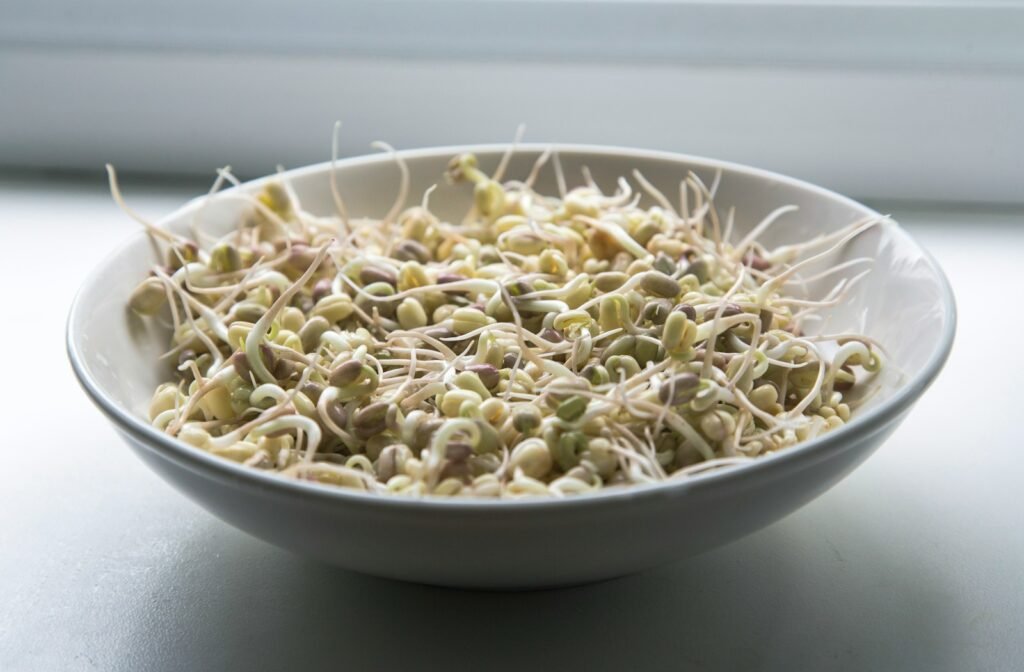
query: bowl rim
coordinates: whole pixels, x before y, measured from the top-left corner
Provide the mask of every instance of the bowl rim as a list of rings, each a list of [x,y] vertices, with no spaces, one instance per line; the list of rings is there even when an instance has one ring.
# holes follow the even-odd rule
[[[121,243],[87,274],[72,301],[66,324],[66,350],[74,375],[90,399],[117,428],[157,455],[202,476],[223,482],[244,483],[280,494],[387,511],[428,510],[480,511],[489,514],[556,507],[561,511],[631,500],[677,496],[694,487],[728,483],[765,474],[769,470],[803,462],[809,464],[841,450],[844,446],[877,433],[909,409],[937,377],[951,353],[957,325],[957,309],[951,285],[938,262],[901,227],[896,226],[894,235],[902,235],[930,266],[940,286],[942,314],[946,317],[937,345],[921,369],[879,405],[856,417],[838,430],[746,462],[678,479],[587,493],[569,497],[506,499],[474,497],[453,498],[427,495],[418,497],[390,496],[279,476],[276,472],[264,472],[209,453],[160,432],[107,396],[88,372],[74,332],[85,289],[94,285],[121,254],[146,232],[141,229]],[[870,216],[880,213],[850,198],[807,181],[752,166],[682,153],[605,145],[562,143],[522,143],[515,145],[516,152],[538,153],[551,149],[555,152],[666,161],[737,173],[794,187],[847,205]],[[307,165],[245,182],[231,189],[251,190],[270,180],[281,178],[299,178],[338,169],[393,161],[391,154],[367,154]],[[514,143],[494,143],[399,150],[397,154],[405,159],[446,157],[465,152],[485,155],[505,153]],[[158,227],[179,217],[205,200],[206,194],[190,199],[155,223]]]

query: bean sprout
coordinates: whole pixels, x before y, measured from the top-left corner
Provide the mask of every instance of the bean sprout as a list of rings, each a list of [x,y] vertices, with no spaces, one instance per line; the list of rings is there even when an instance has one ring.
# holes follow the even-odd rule
[[[564,497],[636,484],[675,480],[748,462],[845,425],[858,402],[868,397],[884,359],[880,343],[859,334],[803,334],[802,321],[823,318],[868,271],[840,278],[822,297],[807,296],[809,286],[871,261],[865,257],[832,263],[846,244],[883,220],[867,218],[827,235],[768,250],[757,239],[770,227],[780,229],[795,206],[778,206],[738,241],[733,242],[734,208],[720,223],[714,197],[723,178],[719,170],[710,189],[692,172],[681,179],[678,208],[637,170],[608,196],[584,169],[582,185],[570,189],[557,152],[544,151],[521,181],[504,179],[523,130],[490,177],[470,153],[453,157],[444,178],[472,189],[473,206],[462,223],[444,222],[430,211],[431,186],[418,205],[406,208],[410,171],[391,145],[374,143],[395,159],[401,181],[395,201],[381,219],[351,216],[337,183],[337,124],[333,134],[330,185],[334,217],[318,217],[303,210],[291,185],[280,175],[257,193],[218,191],[224,182],[238,182],[223,168],[205,202],[228,197],[247,206],[231,234],[216,239],[197,228],[209,215],[204,203],[192,221],[193,240],[158,228],[127,208],[110,167],[113,198],[166,249],[166,257],[130,296],[130,309],[148,317],[171,316],[174,379],[158,387],[148,412],[152,425],[192,445],[259,470],[387,496]],[[558,194],[545,196],[533,189],[550,159]]]

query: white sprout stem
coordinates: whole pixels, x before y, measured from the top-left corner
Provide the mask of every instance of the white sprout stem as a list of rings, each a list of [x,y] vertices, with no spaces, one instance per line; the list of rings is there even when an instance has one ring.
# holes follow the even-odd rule
[[[553,152],[552,148],[548,147],[540,154],[524,183],[525,190],[530,190],[538,178],[541,170],[550,158]]]
[[[400,172],[400,187],[394,203],[386,214],[381,223],[385,228],[395,221],[405,202],[408,198],[410,183],[410,175],[408,167],[405,161],[393,146],[385,142],[380,141],[376,141],[370,144],[373,147],[388,152],[397,164]]]
[[[805,259],[787,269],[764,284],[758,292],[757,298],[759,304],[764,304],[769,294],[778,291],[785,281],[803,267],[820,260],[840,249],[848,242],[884,220],[876,218],[854,229],[841,238],[838,242],[821,252]]]
[[[574,219],[583,222],[615,239],[618,244],[637,258],[642,259],[651,256],[649,252],[642,246],[638,243],[620,226],[582,215],[577,215]]]
[[[348,211],[341,196],[337,181],[337,167],[339,143],[339,138],[341,126],[341,121],[336,121],[333,127],[332,134],[332,146],[330,172],[330,188],[335,208],[338,214],[340,226],[339,231],[342,240],[345,240],[350,231]]]
[[[269,372],[263,360],[258,348],[265,338],[271,324],[278,314],[314,274],[328,253],[328,246],[326,245],[320,249],[313,261],[302,275],[293,285],[283,292],[265,313],[261,316],[247,336],[245,343],[245,351],[249,362],[249,366],[260,380],[267,383],[276,381],[275,377]]]
[[[526,124],[520,123],[517,127],[511,144],[508,149],[504,152],[500,161],[491,179],[495,182],[500,183],[507,169],[513,155],[521,143],[526,131]]]
[[[307,463],[312,461],[321,440],[321,430],[318,424],[309,418],[299,415],[290,415],[271,420],[254,429],[251,433],[254,437],[259,437],[289,429],[299,429],[307,435],[306,448],[302,460]]]

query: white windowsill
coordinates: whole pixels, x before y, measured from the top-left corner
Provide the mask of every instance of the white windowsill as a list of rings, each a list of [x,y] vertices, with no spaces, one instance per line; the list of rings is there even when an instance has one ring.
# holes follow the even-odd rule
[[[365,578],[323,567],[262,544],[210,517],[145,469],[78,388],[62,353],[66,310],[82,276],[135,227],[111,203],[99,176],[87,182],[0,175],[0,214],[8,254],[0,272],[12,325],[2,335],[6,378],[16,395],[9,400],[4,468],[0,470],[0,562],[4,608],[0,610],[0,669],[292,669],[314,669],[344,661],[347,669],[396,669],[401,661],[487,661],[487,669],[526,669],[541,660],[550,669],[901,669],[916,670],[1015,669],[1024,635],[1024,546],[1018,493],[1024,467],[1019,437],[1017,362],[1010,347],[1024,327],[1024,319],[995,287],[1024,285],[1024,211],[883,203],[937,258],[949,275],[961,309],[958,339],[946,370],[887,444],[852,476],[795,515],[729,547],[642,575],[570,591],[497,595],[432,589]],[[155,218],[204,189],[127,180],[123,184],[131,204]]]

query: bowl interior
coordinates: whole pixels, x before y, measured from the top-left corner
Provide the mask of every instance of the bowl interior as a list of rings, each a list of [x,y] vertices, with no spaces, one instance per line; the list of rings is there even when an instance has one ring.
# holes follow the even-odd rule
[[[817,267],[859,258],[870,259],[871,273],[852,288],[845,301],[828,310],[825,322],[808,325],[808,331],[867,334],[885,346],[890,365],[881,392],[866,402],[865,407],[877,406],[920,375],[948,342],[954,318],[948,288],[938,267],[895,223],[887,222],[862,234]],[[774,209],[791,203],[800,209],[783,216],[760,239],[768,246],[803,242],[874,214],[869,208],[815,186],[763,171],[685,156],[628,150],[566,146],[558,152],[569,188],[583,184],[582,171],[587,166],[596,182],[609,194],[623,175],[637,189],[633,171],[638,170],[673,203],[679,203],[680,182],[691,170],[710,186],[721,171],[715,202],[723,224],[733,211],[733,241],[748,232]],[[71,316],[69,342],[84,374],[96,390],[143,422],[151,394],[158,384],[170,378],[170,365],[159,357],[168,347],[167,324],[139,319],[126,308],[127,297],[157,259],[155,245],[141,231],[100,266],[83,286]],[[493,171],[505,148],[501,146],[412,151],[404,153],[412,184],[405,206],[418,203],[427,188],[436,184],[429,207],[442,218],[460,219],[472,200],[466,185],[447,185],[441,177],[452,154],[469,149],[477,154],[483,169]],[[335,168],[340,189],[351,216],[383,216],[395,201],[399,183],[399,169],[387,154],[340,161]],[[229,231],[249,205],[233,189],[211,199],[195,199],[159,223],[183,234],[193,225],[214,235]],[[330,165],[323,164],[286,173],[304,209],[321,216],[335,213],[329,185]],[[513,156],[505,179],[524,179],[544,147],[524,146]],[[804,287],[808,298],[822,298],[841,277],[852,277],[868,267],[867,262]],[[550,163],[542,170],[535,186],[540,193],[557,194],[555,175]],[[261,180],[242,186],[243,191],[256,191]]]

